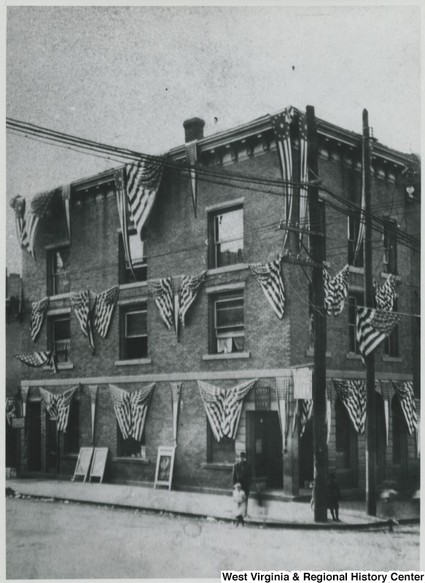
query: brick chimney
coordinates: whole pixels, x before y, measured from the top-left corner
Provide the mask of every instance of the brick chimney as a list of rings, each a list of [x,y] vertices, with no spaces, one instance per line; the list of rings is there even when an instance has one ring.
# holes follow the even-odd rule
[[[185,132],[185,143],[190,142],[194,140],[199,140],[203,138],[203,129],[205,125],[205,121],[203,119],[196,117],[183,121],[183,125]]]

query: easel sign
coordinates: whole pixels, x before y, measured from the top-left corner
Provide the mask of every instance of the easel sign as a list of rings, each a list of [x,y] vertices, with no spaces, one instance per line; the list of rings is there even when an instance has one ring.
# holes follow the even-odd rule
[[[168,486],[169,491],[171,488],[173,471],[175,452],[175,447],[171,446],[160,446],[158,450],[154,488],[158,485],[161,486]]]
[[[103,479],[108,453],[108,448],[104,447],[100,448],[95,448],[92,461],[90,473],[89,482],[91,482],[92,478],[98,478],[101,484]]]
[[[89,471],[93,453],[94,449],[93,447],[82,447],[80,449],[72,481],[75,481],[75,477],[83,477],[83,482],[85,482],[87,478]]]

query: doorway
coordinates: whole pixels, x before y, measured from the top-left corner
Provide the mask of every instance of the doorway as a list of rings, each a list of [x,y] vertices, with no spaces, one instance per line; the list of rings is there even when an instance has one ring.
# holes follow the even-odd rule
[[[28,466],[28,471],[41,471],[42,467],[41,458],[41,402],[28,401],[27,406],[26,424],[27,432],[27,444]]]
[[[303,434],[301,436],[301,428],[299,428],[299,488],[310,488],[310,484],[314,478],[314,462],[313,439],[313,423],[311,418],[305,425]]]
[[[58,433],[56,427],[56,420],[52,420],[47,414],[46,419],[46,469],[48,473],[58,473]]]
[[[380,394],[375,391],[375,405],[376,421],[375,425],[376,429],[376,476],[377,484],[382,483],[386,477],[386,427],[384,407],[384,401]]]
[[[282,437],[278,414],[276,411],[248,411],[247,415],[248,457],[252,467],[252,474],[254,479],[260,479],[264,480],[267,488],[283,488],[283,458]]]

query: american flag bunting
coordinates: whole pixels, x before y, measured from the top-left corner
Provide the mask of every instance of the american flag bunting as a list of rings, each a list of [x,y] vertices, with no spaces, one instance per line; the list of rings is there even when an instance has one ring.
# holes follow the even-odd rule
[[[128,214],[127,199],[125,188],[124,168],[121,168],[114,170],[114,176],[117,206],[120,225],[125,258],[135,281],[136,281],[136,277],[134,271],[130,249],[127,214]]]
[[[56,421],[57,425],[57,430],[65,433],[68,425],[70,406],[73,398],[80,385],[78,385],[60,393],[54,393],[40,387],[39,391],[45,405],[50,418]]]
[[[216,441],[220,441],[222,437],[226,436],[231,439],[235,439],[242,409],[243,399],[249,392],[254,385],[257,379],[244,382],[230,389],[224,389],[198,380],[198,385],[210,425],[212,431]]]
[[[344,405],[349,415],[355,429],[360,434],[364,433],[366,418],[366,383],[361,380],[341,380],[333,379],[336,394]]]
[[[298,121],[299,125],[300,158],[300,178],[301,182],[308,183],[308,178],[307,155],[308,151],[307,130],[306,115],[300,112]],[[300,208],[299,213],[299,223],[301,229],[309,229],[308,198],[308,189],[306,185],[300,185],[300,200],[299,204]],[[303,237],[302,231],[300,234],[300,243],[302,243]]]
[[[257,280],[260,284],[265,295],[268,301],[279,319],[282,319],[284,315],[285,299],[285,293],[283,281],[281,273],[281,262],[280,258],[262,265],[258,264],[249,265],[250,270],[255,276]]]
[[[119,297],[119,286],[115,286],[97,295],[95,307],[95,316],[94,325],[99,335],[103,338],[107,336],[111,322],[113,313]]]
[[[109,385],[110,392],[117,420],[123,439],[127,439],[131,437],[138,441],[142,439],[145,422],[155,383],[151,383],[142,389],[132,392],[120,388],[114,385]]]
[[[300,436],[304,435],[305,428],[312,415],[313,411],[313,399],[299,399],[299,408],[300,430]]]
[[[198,275],[194,276],[183,276],[182,281],[180,293],[180,320],[184,328],[185,322],[185,316],[189,308],[195,300],[200,286],[205,279],[206,275],[206,271],[204,271]]]
[[[385,281],[380,287],[374,279],[373,286],[375,290],[375,294],[376,304],[378,308],[385,311],[392,312],[394,308],[394,306],[396,295],[396,280],[393,274],[390,274]]]
[[[178,418],[179,412],[180,400],[182,384],[181,382],[170,382],[171,396],[172,411],[173,423],[173,433],[174,445],[177,445]]]
[[[287,439],[289,427],[289,396],[292,379],[289,377],[276,377],[276,398],[278,405],[278,410],[283,442],[283,448],[285,449],[287,445]]]
[[[153,298],[163,321],[169,330],[173,325],[173,315],[174,311],[173,300],[172,279],[169,277],[150,282],[150,286],[149,290]]]
[[[349,266],[347,265],[332,279],[325,268],[323,268],[324,300],[325,307],[328,314],[336,316],[342,312],[345,300],[348,294]]]
[[[84,290],[77,293],[70,294],[70,301],[75,314],[76,315],[83,333],[88,339],[93,352],[95,348],[92,326],[92,315],[96,301],[96,297],[88,290]]]
[[[123,439],[128,439],[131,435],[132,423],[131,418],[131,414],[130,393],[114,385],[109,384],[110,392],[117,420]]]
[[[46,297],[41,300],[32,303],[32,308],[30,326],[30,333],[31,339],[35,342],[42,328],[49,303],[49,299],[50,298]]]
[[[417,413],[414,393],[413,388],[413,383],[410,381],[392,381],[394,391],[399,400],[407,425],[410,434],[412,434],[417,427],[418,423]]]
[[[16,410],[15,400],[12,398],[7,398],[6,401],[6,420],[9,426],[13,425],[12,424],[12,419],[17,417]]]
[[[363,358],[365,357],[378,347],[381,342],[389,335],[400,320],[400,315],[393,313],[375,309],[358,307],[356,314],[356,334],[360,352]]]
[[[24,353],[19,353],[14,356],[25,364],[29,366],[38,368],[45,365],[49,365],[54,372],[57,373],[56,358],[52,351],[34,351],[36,352]]]

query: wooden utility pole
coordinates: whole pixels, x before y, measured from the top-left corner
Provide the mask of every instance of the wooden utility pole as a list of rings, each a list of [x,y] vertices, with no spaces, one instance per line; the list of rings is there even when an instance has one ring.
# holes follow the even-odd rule
[[[308,148],[307,159],[309,184],[308,189],[308,203],[311,229],[310,238],[310,252],[313,263],[312,272],[312,291],[314,338],[313,398],[313,425],[315,484],[315,498],[314,517],[316,522],[327,522],[327,504],[326,497],[327,477],[326,408],[326,359],[327,325],[326,312],[324,307],[323,262],[325,258],[325,241],[323,207],[319,200],[318,191],[318,142],[314,107],[307,105],[306,112]]]
[[[366,392],[367,396],[366,417],[366,435],[367,439],[366,456],[366,510],[369,515],[376,516],[376,418],[375,411],[376,407],[375,386],[375,357],[373,351],[365,357],[366,365]],[[362,161],[362,177],[364,192],[365,213],[364,222],[364,298],[366,307],[372,308],[374,300],[372,255],[371,191],[370,176],[371,157],[370,144],[370,133],[367,110],[363,109]]]

